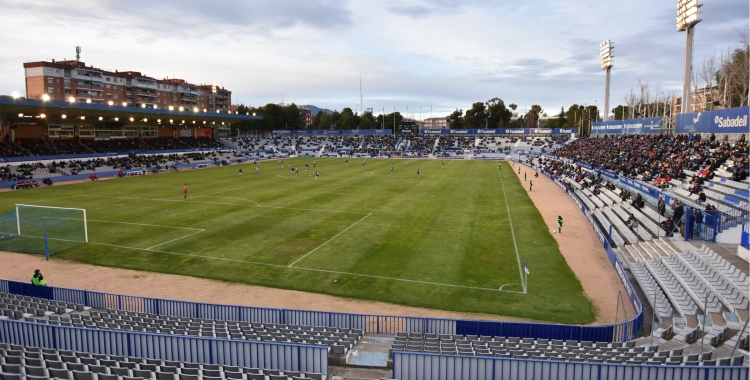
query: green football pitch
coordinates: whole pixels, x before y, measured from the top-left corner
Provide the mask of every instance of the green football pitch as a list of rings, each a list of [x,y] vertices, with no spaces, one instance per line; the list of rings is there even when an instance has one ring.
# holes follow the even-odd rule
[[[594,311],[579,282],[565,262],[546,224],[506,162],[499,171],[497,162],[416,160],[381,159],[349,159],[348,167],[343,159],[318,159],[316,169],[312,168],[314,159],[286,159],[281,167],[275,160],[262,162],[259,175],[255,175],[253,163],[220,167],[0,193],[0,214],[12,211],[15,204],[26,204],[87,209],[89,243],[73,244],[53,254],[53,258],[99,265],[177,274],[445,310],[488,313],[562,323],[588,323],[594,320]],[[289,173],[288,164],[301,168],[298,175]],[[190,186],[188,200],[183,200],[183,184]],[[524,286],[525,262],[531,272]],[[321,173],[316,182],[315,170]]]

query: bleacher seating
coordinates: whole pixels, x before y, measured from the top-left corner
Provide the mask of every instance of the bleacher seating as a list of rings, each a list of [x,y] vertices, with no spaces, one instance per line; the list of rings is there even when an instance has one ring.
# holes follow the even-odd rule
[[[5,380],[67,379],[78,380],[124,380],[145,379],[168,380],[208,380],[231,379],[264,380],[321,380],[325,377],[319,373],[302,373],[295,371],[282,371],[271,368],[245,368],[236,366],[218,365],[111,355],[106,355],[14,345],[0,342],[0,379]]]
[[[558,361],[601,363],[613,363],[643,365],[702,365],[706,366],[725,365],[741,365],[745,357],[726,358],[718,360],[712,359],[712,353],[683,355],[683,349],[658,351],[658,346],[637,347],[634,340],[618,343],[565,340],[466,335],[445,335],[399,332],[390,351],[422,352],[443,355],[475,356]]]
[[[278,324],[266,324],[180,317],[159,316],[151,314],[119,310],[91,310],[80,305],[60,302],[37,298],[17,296],[13,294],[0,293],[0,318],[23,319],[28,322],[100,329],[106,329],[216,338],[249,340],[320,345],[326,345],[332,349],[337,346],[342,346],[345,352],[349,350],[363,337],[363,331],[355,329],[344,329]]]
[[[661,288],[666,292],[668,297],[678,313],[682,316],[687,315],[697,315],[698,309],[695,303],[684,288],[672,274],[664,265],[660,259],[652,259],[644,262],[646,266],[660,285]]]

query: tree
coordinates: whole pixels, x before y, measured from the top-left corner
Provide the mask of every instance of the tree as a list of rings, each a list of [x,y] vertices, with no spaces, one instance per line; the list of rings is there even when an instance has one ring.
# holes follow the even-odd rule
[[[376,120],[371,111],[366,111],[361,115],[360,120],[358,127],[360,129],[374,129],[379,128],[379,125],[376,125]]]
[[[487,101],[486,105],[488,110],[488,128],[504,128],[507,123],[509,123],[512,116],[512,112],[506,107],[502,99],[498,98],[494,98]]]
[[[305,124],[304,119],[298,107],[293,103],[288,106],[284,107],[285,129],[291,129],[289,130],[300,129],[305,129]]]
[[[486,127],[488,115],[486,111],[485,105],[482,101],[473,103],[471,108],[466,110],[464,118],[464,128],[482,128]]]
[[[509,105],[509,109],[510,108],[514,111],[516,110],[518,106],[516,105],[518,104],[512,103]]]
[[[526,128],[535,128],[538,126],[538,122],[540,115],[544,112],[540,105],[532,105],[531,109],[527,113],[525,117],[525,122]]]
[[[449,128],[454,129],[460,129],[464,128],[463,110],[456,109],[455,111],[446,118],[449,125]]]
[[[330,115],[320,110],[313,118],[310,129],[318,129],[316,130],[325,129],[329,129],[331,124],[331,120]]]
[[[396,124],[402,120],[403,116],[398,112],[383,115],[379,115],[376,119],[376,124],[375,129],[380,128],[388,130],[394,130],[395,125],[394,120]]]
[[[625,115],[629,115],[630,114],[630,110],[628,106],[624,105],[619,105],[613,109],[612,112],[614,115],[614,120],[623,120],[625,119]]]

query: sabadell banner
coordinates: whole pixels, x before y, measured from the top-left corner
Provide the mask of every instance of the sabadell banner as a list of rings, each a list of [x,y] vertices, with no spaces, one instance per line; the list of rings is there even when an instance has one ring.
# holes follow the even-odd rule
[[[748,133],[749,107],[741,107],[722,110],[710,111],[687,114],[681,114],[677,115],[676,124],[676,133],[706,133],[725,134]]]

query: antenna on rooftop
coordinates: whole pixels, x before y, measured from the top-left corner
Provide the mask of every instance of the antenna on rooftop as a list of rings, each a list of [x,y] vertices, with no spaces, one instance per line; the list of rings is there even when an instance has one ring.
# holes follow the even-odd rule
[[[80,61],[81,46],[80,48],[80,46],[76,46],[76,61]]]
[[[363,100],[362,87],[361,74],[360,76],[360,112],[362,113],[364,112],[363,105]]]

